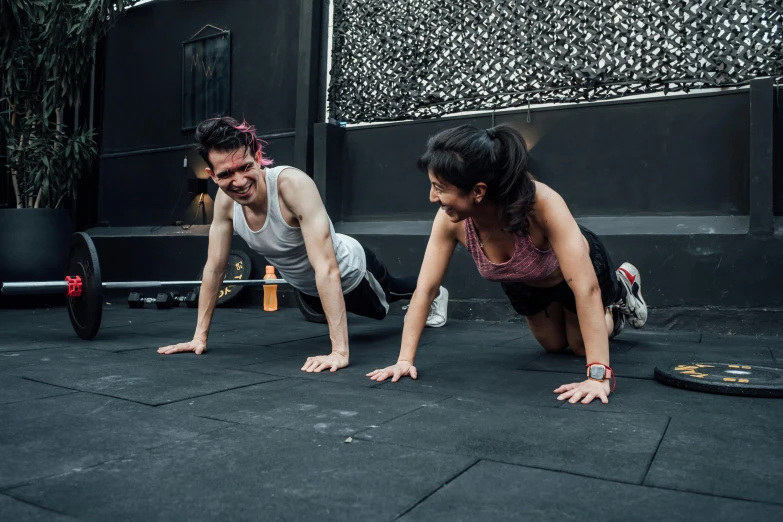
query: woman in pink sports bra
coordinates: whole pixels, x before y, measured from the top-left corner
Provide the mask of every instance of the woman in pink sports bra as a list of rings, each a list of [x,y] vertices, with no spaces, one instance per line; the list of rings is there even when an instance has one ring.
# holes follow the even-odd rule
[[[504,125],[485,130],[464,125],[443,131],[430,139],[426,151],[419,160],[419,167],[428,174],[431,183],[430,201],[439,205],[414,295],[410,303],[403,331],[400,355],[396,364],[368,373],[370,378],[379,382],[391,377],[393,383],[403,376],[417,377],[414,358],[425,323],[457,243],[462,244],[472,256],[481,275],[487,280],[500,282],[514,309],[525,318],[534,336],[545,350],[558,353],[570,346],[573,352],[586,358],[586,380],[562,385],[554,390],[558,399],[587,404],[598,398],[606,404],[615,382],[609,359],[609,339],[619,334],[628,320],[635,328],[643,327],[647,318],[647,307],[642,296],[639,270],[627,262],[616,269],[600,239],[587,229],[578,225],[561,196],[546,185],[535,180],[528,172],[529,157],[523,137],[512,127]]]

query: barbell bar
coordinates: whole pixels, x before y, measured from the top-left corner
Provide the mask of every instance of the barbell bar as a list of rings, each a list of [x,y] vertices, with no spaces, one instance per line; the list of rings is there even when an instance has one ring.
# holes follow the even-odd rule
[[[68,313],[74,330],[81,339],[90,340],[96,336],[101,324],[103,300],[103,289],[161,288],[200,285],[202,281],[147,281],[125,282],[102,282],[97,251],[91,238],[85,232],[77,232],[72,237],[67,270],[68,276],[62,281],[13,282],[3,283],[0,287],[0,293],[8,295],[33,294],[42,294],[60,291],[66,292]],[[224,286],[255,286],[287,284],[285,279],[231,279],[222,281]]]
[[[0,289],[1,293],[7,295],[23,295],[52,293],[58,291],[68,292],[69,286],[69,281],[57,281],[19,282],[3,283]],[[191,280],[193,281],[146,281],[124,282],[102,282],[102,288],[107,289],[162,288],[201,285],[201,281]],[[243,286],[254,286],[287,284],[286,279],[248,280],[232,280],[223,280],[222,285]]]

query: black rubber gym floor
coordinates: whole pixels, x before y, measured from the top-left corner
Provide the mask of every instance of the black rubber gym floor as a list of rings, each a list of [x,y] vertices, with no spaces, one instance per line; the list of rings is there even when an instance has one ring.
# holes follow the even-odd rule
[[[620,378],[609,404],[571,405],[556,401],[555,387],[583,378],[584,359],[544,353],[523,324],[452,321],[444,328],[425,331],[417,362],[419,380],[376,384],[364,374],[396,361],[403,317],[378,322],[350,316],[351,366],[336,373],[308,374],[299,371],[306,357],[330,351],[326,326],[306,322],[296,310],[218,309],[206,355],[157,355],[157,346],[190,339],[195,325],[195,309],[133,309],[106,305],[101,331],[92,342],[75,337],[64,309],[0,310],[0,520],[232,520],[420,520],[424,521],[485,520],[651,520],[783,520],[783,399],[748,398],[680,390],[654,381],[653,367],[668,362],[703,360],[752,365],[783,366],[780,340],[660,330],[625,331],[612,345],[612,365]]]

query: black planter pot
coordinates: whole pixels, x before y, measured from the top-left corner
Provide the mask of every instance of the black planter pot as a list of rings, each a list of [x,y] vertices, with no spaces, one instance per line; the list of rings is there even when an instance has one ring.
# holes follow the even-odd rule
[[[60,209],[0,209],[0,282],[10,282],[64,279],[71,237],[73,228],[67,211]],[[63,302],[62,295],[56,296],[0,296],[3,305],[38,305],[57,304]]]

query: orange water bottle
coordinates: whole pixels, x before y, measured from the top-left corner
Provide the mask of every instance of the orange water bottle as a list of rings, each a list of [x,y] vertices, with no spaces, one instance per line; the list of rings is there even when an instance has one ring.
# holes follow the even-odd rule
[[[268,284],[264,286],[264,311],[275,311],[278,309],[277,294],[277,285],[272,285]],[[264,280],[271,279],[277,279],[275,275],[274,268],[273,266],[266,266],[266,272],[263,278]]]

